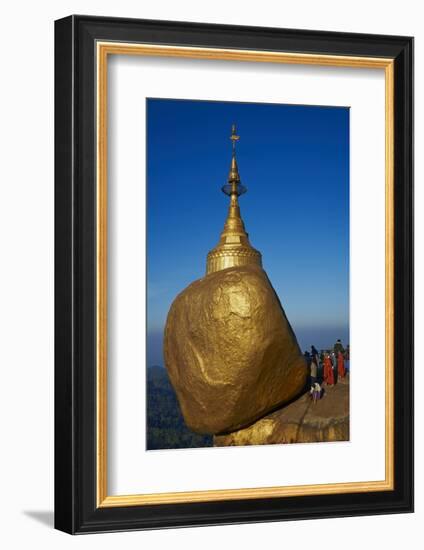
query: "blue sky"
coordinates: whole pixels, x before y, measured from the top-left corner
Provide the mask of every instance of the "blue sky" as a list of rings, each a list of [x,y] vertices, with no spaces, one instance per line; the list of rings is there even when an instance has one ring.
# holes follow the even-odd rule
[[[231,124],[236,123],[240,140],[236,148],[241,181],[249,190],[240,199],[241,213],[252,244],[263,255],[263,265],[280,299],[303,350],[313,344],[319,347],[330,347],[338,337],[348,343],[349,295],[349,108],[179,100],[147,99],[147,278],[148,364],[162,364],[162,333],[167,313],[175,296],[194,280],[204,276],[207,252],[217,244],[226,217],[229,199],[220,190],[227,178],[231,157]]]

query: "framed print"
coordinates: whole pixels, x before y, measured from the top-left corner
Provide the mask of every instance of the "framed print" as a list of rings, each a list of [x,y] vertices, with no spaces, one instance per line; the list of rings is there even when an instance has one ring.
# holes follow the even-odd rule
[[[72,16],[55,23],[55,526],[72,534],[80,533],[406,512],[413,510],[413,235],[412,38],[404,37]]]

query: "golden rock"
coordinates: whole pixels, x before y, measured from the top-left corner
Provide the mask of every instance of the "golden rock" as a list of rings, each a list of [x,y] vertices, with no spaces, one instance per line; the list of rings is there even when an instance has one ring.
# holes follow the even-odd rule
[[[164,348],[165,363],[173,386],[176,392],[184,419],[189,428],[199,433],[219,434],[237,430],[249,424],[297,396],[305,386],[307,367],[295,336],[277,296],[265,272],[259,265],[249,264],[216,271],[193,283],[177,296],[169,311],[165,329]]]
[[[233,446],[275,444],[344,441],[349,441],[349,386],[348,379],[344,379],[335,386],[328,388],[324,397],[314,404],[308,394],[303,395],[292,403],[262,418],[246,428],[224,435],[214,436],[214,446]]]

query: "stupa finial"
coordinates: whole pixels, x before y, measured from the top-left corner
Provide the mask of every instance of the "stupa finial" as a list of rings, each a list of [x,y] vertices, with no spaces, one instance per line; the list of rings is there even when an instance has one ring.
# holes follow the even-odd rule
[[[241,137],[237,135],[236,126],[234,123],[232,126],[232,133],[230,137],[230,138],[232,141],[232,148],[233,156],[235,156],[236,148],[236,143],[240,138]]]
[[[236,142],[240,141],[240,137],[236,131],[236,125],[233,124],[230,138],[232,142],[232,156],[230,170],[228,178],[228,183],[223,186],[222,190],[226,195],[230,197],[230,204],[227,219],[218,245],[208,253],[207,260],[207,274],[231,267],[250,264],[262,265],[261,254],[251,246],[240,212],[238,201],[238,197],[246,192],[247,188],[241,184],[239,172],[236,157]]]

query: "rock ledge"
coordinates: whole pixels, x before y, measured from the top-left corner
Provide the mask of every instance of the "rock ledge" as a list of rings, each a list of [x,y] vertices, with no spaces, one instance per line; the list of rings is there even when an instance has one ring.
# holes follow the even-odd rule
[[[307,393],[303,395],[292,403],[270,414],[265,416],[248,427],[228,434],[214,436],[214,446],[233,446],[316,442],[349,441],[349,383],[346,379],[339,381],[335,387],[325,387],[325,394],[321,400],[314,404]]]

